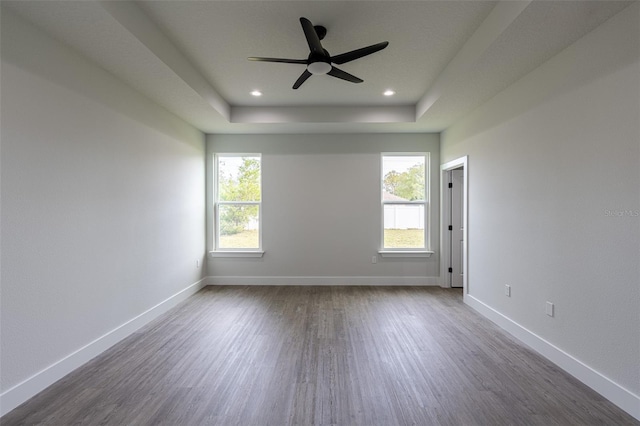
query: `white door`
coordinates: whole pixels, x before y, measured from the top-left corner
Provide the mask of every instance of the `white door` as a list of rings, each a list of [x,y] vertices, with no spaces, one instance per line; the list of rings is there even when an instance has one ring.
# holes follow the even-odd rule
[[[450,171],[450,196],[451,204],[450,239],[451,254],[450,259],[451,263],[450,268],[450,279],[451,287],[463,287],[463,247],[464,243],[463,214],[463,182],[464,170],[461,168]]]

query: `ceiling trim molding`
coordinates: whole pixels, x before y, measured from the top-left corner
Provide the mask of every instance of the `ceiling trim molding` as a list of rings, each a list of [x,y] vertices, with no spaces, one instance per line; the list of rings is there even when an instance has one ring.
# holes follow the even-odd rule
[[[230,105],[212,86],[208,81],[146,14],[136,5],[129,1],[100,1],[99,4],[119,23],[165,64],[181,79],[208,103],[226,120],[230,121]]]
[[[415,122],[416,117],[415,106],[411,105],[404,106],[373,107],[363,106],[345,106],[291,107],[255,107],[235,106],[231,107],[230,122],[235,123],[410,123]]]
[[[418,120],[445,94],[447,90],[457,84],[461,84],[473,73],[474,65],[484,54],[498,38],[521,14],[533,1],[500,1],[469,39],[440,74],[433,84],[416,104],[416,120]]]

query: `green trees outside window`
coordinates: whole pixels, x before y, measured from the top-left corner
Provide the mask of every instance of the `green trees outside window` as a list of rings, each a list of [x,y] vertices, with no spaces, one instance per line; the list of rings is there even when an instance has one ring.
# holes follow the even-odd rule
[[[386,173],[383,180],[383,185],[384,191],[410,201],[424,200],[425,194],[425,166],[423,158],[417,158],[418,163],[411,166],[406,170],[399,172],[394,168]]]

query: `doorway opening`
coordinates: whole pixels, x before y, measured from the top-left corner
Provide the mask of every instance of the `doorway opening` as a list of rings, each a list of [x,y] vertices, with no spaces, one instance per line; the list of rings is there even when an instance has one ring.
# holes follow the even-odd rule
[[[468,156],[460,158],[446,163],[441,166],[441,256],[441,282],[443,287],[463,288],[463,298],[469,293],[468,275]]]

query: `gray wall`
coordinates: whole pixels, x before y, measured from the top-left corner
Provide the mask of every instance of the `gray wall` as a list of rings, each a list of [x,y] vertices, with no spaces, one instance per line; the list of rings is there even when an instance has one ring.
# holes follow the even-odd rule
[[[436,249],[439,244],[439,136],[435,134],[345,134],[335,135],[312,134],[304,135],[208,135],[208,164],[213,152],[262,152],[263,206],[263,239],[264,257],[259,259],[209,259],[208,270],[216,283],[320,283],[374,283],[376,277],[389,284],[438,283],[439,265],[437,253],[427,259],[378,259],[378,264],[372,264],[372,259],[380,247],[381,223],[380,181],[381,152],[430,152],[431,204],[431,248]],[[237,277],[253,277],[251,280]],[[314,281],[310,277],[321,277]]]
[[[469,155],[469,288],[471,298],[512,321],[604,377],[602,383],[613,382],[618,399],[629,401],[627,408],[639,415],[637,398],[640,393],[640,65],[639,4],[636,3],[598,28],[460,121],[442,135],[442,162]],[[554,318],[545,315],[545,301],[554,302],[556,311]],[[512,297],[504,296],[504,287],[511,285]]]
[[[3,411],[36,392],[98,351],[118,337],[121,325],[135,326],[148,310],[201,280],[203,268],[195,268],[196,259],[204,260],[205,248],[204,227],[205,135],[122,84],[108,74],[3,9],[2,16],[2,65],[1,72],[2,150],[1,155],[2,234],[1,367],[0,383]]]

